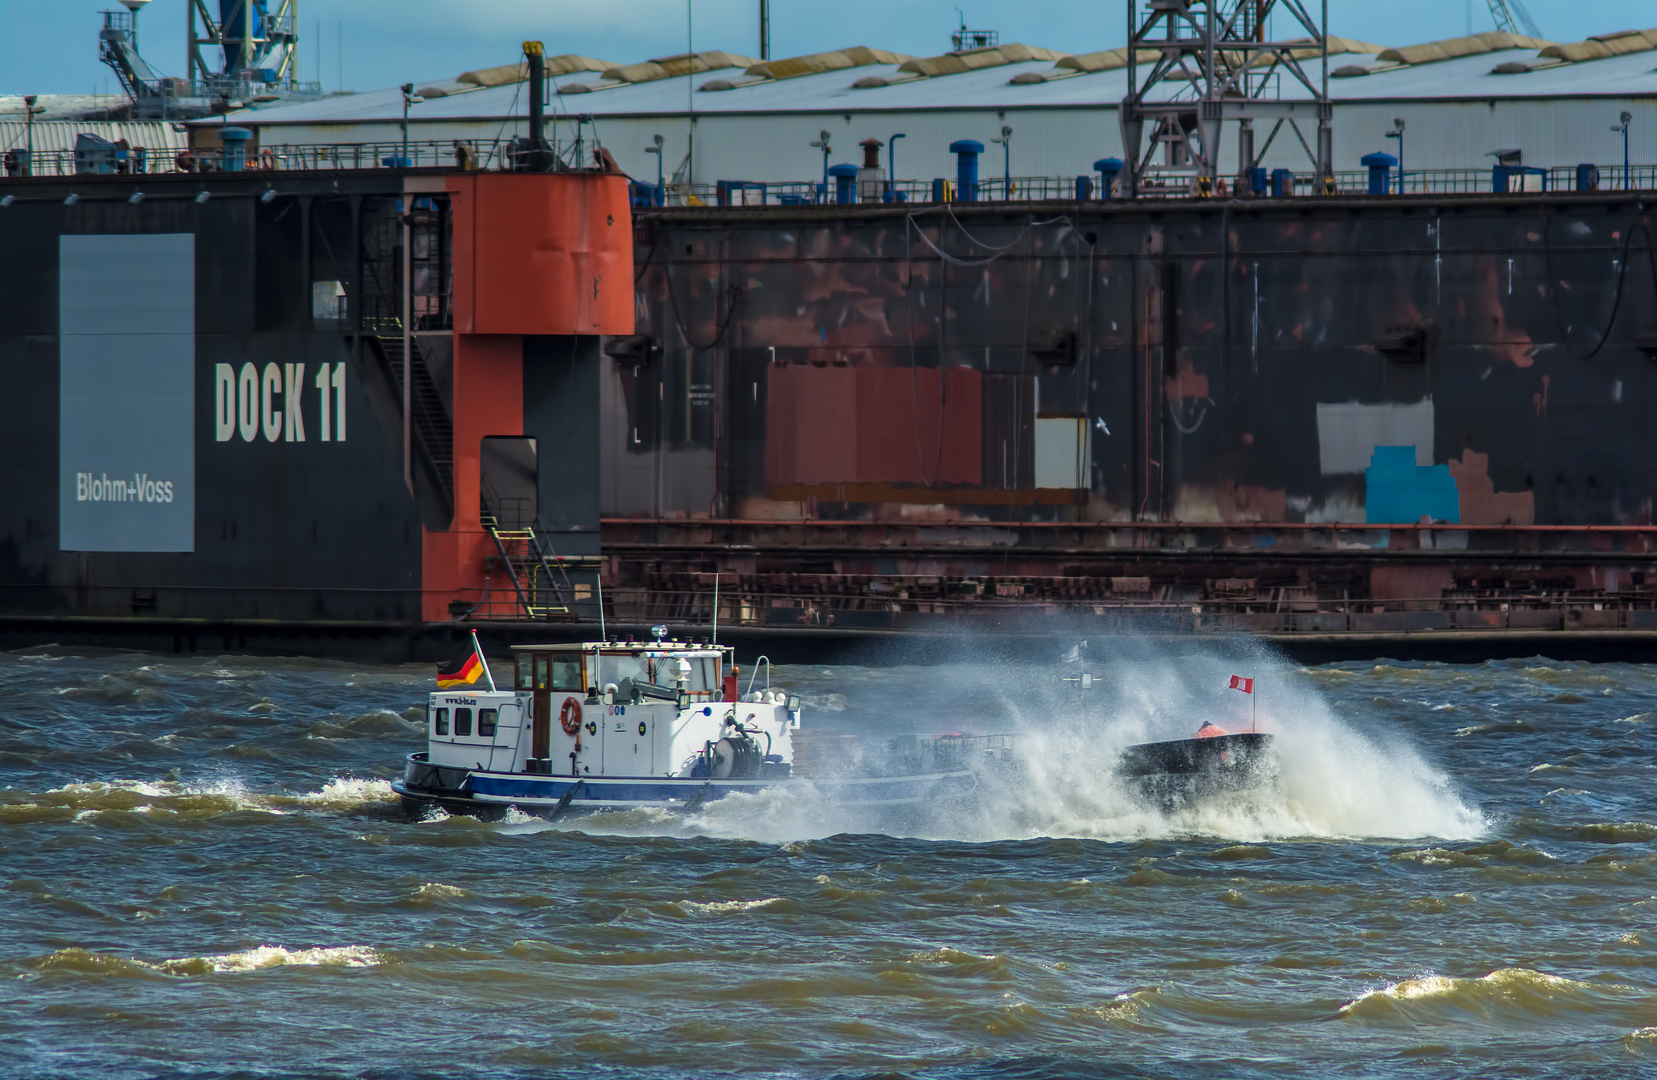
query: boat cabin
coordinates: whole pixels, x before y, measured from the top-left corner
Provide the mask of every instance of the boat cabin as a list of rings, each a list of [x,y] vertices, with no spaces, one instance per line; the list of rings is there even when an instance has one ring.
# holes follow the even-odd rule
[[[768,691],[738,694],[731,647],[687,642],[658,641],[513,646],[513,687],[494,691],[439,691],[430,695],[428,710],[428,760],[435,765],[479,771],[572,776],[708,776],[731,770],[786,775],[790,758],[789,733],[799,722],[799,702]]]

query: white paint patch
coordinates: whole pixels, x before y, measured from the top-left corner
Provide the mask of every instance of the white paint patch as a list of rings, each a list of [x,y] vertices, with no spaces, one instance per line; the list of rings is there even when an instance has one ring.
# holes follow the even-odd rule
[[[1362,473],[1368,466],[1376,446],[1414,446],[1417,466],[1428,466],[1434,464],[1434,405],[1429,397],[1412,404],[1390,403],[1374,405],[1317,403],[1317,422],[1320,450],[1320,468],[1323,475]]]
[[[1036,419],[1034,435],[1034,464],[1035,484],[1037,488],[1077,488],[1083,486],[1088,472],[1088,459],[1090,447],[1085,417],[1053,417]]]

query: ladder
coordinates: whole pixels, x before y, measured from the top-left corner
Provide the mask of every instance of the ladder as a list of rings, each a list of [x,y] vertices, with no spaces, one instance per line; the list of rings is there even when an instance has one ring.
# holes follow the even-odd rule
[[[491,509],[481,511],[482,524],[494,540],[513,585],[523,612],[532,619],[541,619],[570,612],[565,590],[573,591],[564,566],[564,560],[557,554],[549,540],[536,529],[533,522],[510,528],[505,526]],[[546,587],[544,592],[539,583],[544,579]]]

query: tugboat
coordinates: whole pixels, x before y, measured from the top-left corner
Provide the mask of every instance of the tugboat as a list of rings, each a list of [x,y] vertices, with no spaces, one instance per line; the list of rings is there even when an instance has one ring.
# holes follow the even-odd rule
[[[803,728],[800,697],[772,689],[754,690],[759,665],[740,694],[731,647],[663,639],[665,628],[658,627],[656,641],[513,646],[514,686],[508,690],[468,688],[488,671],[476,646],[466,662],[438,675],[440,690],[429,695],[426,713],[427,749],[408,755],[403,777],[392,784],[407,814],[418,817],[433,808],[483,817],[501,816],[509,809],[555,818],[569,812],[658,808],[690,812],[724,796],[783,788],[809,789],[847,805],[911,806],[974,790],[978,768],[1010,756],[1009,736],[857,736]]]

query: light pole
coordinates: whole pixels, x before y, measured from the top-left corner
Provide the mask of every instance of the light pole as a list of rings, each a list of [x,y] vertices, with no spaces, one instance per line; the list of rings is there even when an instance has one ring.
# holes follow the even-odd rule
[[[1010,200],[1012,193],[1010,182],[1010,140],[1014,130],[1009,126],[1003,125],[1000,130],[1000,136],[994,138],[990,141],[1003,145],[1004,151],[1004,183],[1003,200]]]
[[[829,157],[831,152],[830,143],[830,132],[822,130],[818,141],[813,141],[809,145],[815,148],[820,148],[822,152],[823,168],[823,178],[821,192],[821,198],[826,201]]]
[[[654,134],[653,139],[653,145],[645,147],[645,152],[656,156],[658,163],[658,189],[662,189],[664,185],[664,171],[662,159],[664,137],[660,134]]]
[[[399,164],[406,168],[408,164],[408,116],[410,107],[414,101],[414,89],[412,83],[404,83],[400,88],[402,95],[403,116],[401,125],[402,141],[402,149]]]
[[[897,176],[895,161],[896,140],[906,137],[905,133],[892,134],[888,140],[888,150],[889,190],[894,203],[898,202]]]
[[[1405,191],[1404,178],[1404,141],[1405,121],[1401,118],[1394,118],[1394,129],[1384,133],[1387,138],[1394,138],[1398,140],[1399,153],[1398,157],[1399,163],[1398,192],[1401,196]]]
[[[1629,128],[1632,118],[1632,114],[1624,110],[1620,115],[1620,124],[1611,128],[1614,133],[1619,132],[1623,135],[1624,149],[1624,190],[1629,190],[1630,184],[1629,147]]]

